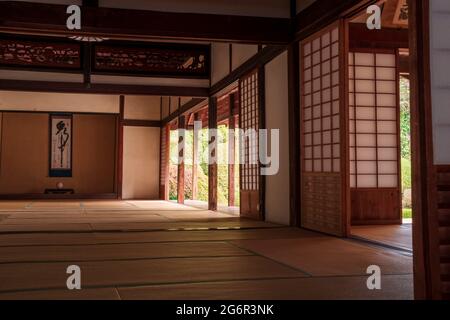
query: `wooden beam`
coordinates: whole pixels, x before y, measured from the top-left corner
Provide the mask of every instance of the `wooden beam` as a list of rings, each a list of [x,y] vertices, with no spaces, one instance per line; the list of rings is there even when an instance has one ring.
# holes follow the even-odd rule
[[[193,108],[197,106],[199,104],[205,101],[205,99],[203,98],[192,98],[192,99],[184,104],[163,120],[163,125],[167,124],[171,122],[175,119],[179,117],[181,115],[189,111]]]
[[[91,84],[87,88],[84,83],[53,82],[43,81],[13,80],[2,80],[0,83],[0,90],[19,91],[46,92],[73,93],[100,94],[110,94],[147,95],[170,96],[185,96],[189,97],[193,96],[200,97],[208,97],[210,91],[206,88],[190,87],[155,86],[137,85],[107,84]]]
[[[182,40],[208,40],[252,43],[287,44],[290,39],[290,18],[274,18],[228,15],[164,12],[97,7],[82,7],[82,30],[74,32],[67,30],[66,25],[67,14],[65,5],[48,4],[10,1],[0,1],[0,31],[55,35],[86,35],[119,39],[145,40],[158,38]]]
[[[299,47],[298,43],[294,43],[289,46],[288,53],[288,89],[289,95],[288,99],[289,103],[288,107],[289,117],[289,166],[290,206],[290,225],[292,226],[301,227],[301,217],[300,210],[301,206],[300,199],[301,192],[300,188],[301,184],[300,155],[300,87],[299,72],[300,68],[299,61]]]
[[[169,199],[169,176],[170,142],[170,129],[168,125],[161,127],[161,140],[160,144],[161,148],[160,157],[160,199],[168,201]]]
[[[179,140],[178,138],[179,151],[178,155],[179,159],[178,167],[177,184],[177,197],[178,203],[183,204],[185,199],[185,164],[184,160],[185,150],[185,135],[181,135],[180,132],[185,129],[186,125],[186,119],[184,115],[181,115],[178,120],[178,126]]]
[[[258,107],[259,129],[266,129],[266,111],[265,84],[265,69],[264,65],[260,65],[258,69],[258,103],[259,101]],[[265,194],[266,190],[266,176],[259,173],[260,182],[259,185],[259,220],[265,220],[266,213],[265,210],[266,206],[265,202],[266,196]],[[257,147],[258,151],[262,148],[259,144]],[[260,166],[260,171],[262,167],[261,161],[259,160]],[[257,141],[260,143],[258,137]],[[257,155],[258,159],[260,155]]]
[[[85,7],[98,7],[99,5],[99,0],[83,0],[82,2],[82,6]]]
[[[400,29],[384,28],[380,30],[368,30],[365,24],[349,23],[349,31],[350,47],[351,49],[358,48],[380,48],[384,49],[409,48],[409,31],[406,29]]]
[[[199,142],[199,132],[195,130],[193,132],[193,153],[192,160],[193,158],[192,175],[192,200],[196,200],[198,196],[198,165],[197,163],[199,159],[198,160]],[[201,120],[198,113],[194,113],[194,123],[197,121],[201,121]]]
[[[122,94],[119,99],[119,104],[120,102],[119,109],[120,111],[117,123],[118,127],[117,158],[117,182],[116,180],[117,186],[117,197],[120,201],[122,199],[123,179],[123,156],[124,134],[124,128],[123,124],[124,116],[125,98]]]
[[[125,126],[144,127],[155,127],[160,128],[162,125],[161,121],[155,120],[141,120],[129,119],[126,119],[122,120],[122,125]]]
[[[408,0],[410,16],[410,48],[411,92],[411,140],[413,181],[412,186],[412,196],[414,216],[413,231],[414,255],[413,259],[414,269],[414,290],[416,299],[441,299],[441,277],[439,250],[439,227],[437,219],[437,207],[436,174],[433,163],[433,143],[431,91],[430,44],[429,0]]]
[[[211,150],[209,154],[209,159],[216,157],[217,149],[216,151],[217,145],[216,137],[211,137],[211,129],[217,129],[217,98],[212,96],[209,100],[208,109],[208,129],[210,130],[209,139],[209,149]],[[217,167],[217,163],[213,163],[209,162],[208,169],[208,209],[213,211],[217,211],[217,174],[218,172]]]
[[[230,135],[229,133],[228,138],[228,156],[229,160],[228,167],[228,206],[232,207],[235,206],[235,167],[236,169],[235,160],[236,153],[235,146],[235,135]],[[234,132],[236,125],[236,116],[234,115],[235,105],[235,93],[229,95],[229,116],[228,120],[229,128],[228,126],[229,132]]]

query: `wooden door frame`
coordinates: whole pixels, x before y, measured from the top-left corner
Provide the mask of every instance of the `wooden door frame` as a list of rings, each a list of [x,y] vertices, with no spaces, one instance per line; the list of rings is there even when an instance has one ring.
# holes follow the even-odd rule
[[[414,218],[413,222],[414,276],[415,299],[441,299],[439,253],[439,240],[437,215],[436,175],[434,167],[433,150],[431,83],[430,52],[430,0],[408,0],[409,10],[410,73],[411,101],[412,175],[413,184],[412,193]]]

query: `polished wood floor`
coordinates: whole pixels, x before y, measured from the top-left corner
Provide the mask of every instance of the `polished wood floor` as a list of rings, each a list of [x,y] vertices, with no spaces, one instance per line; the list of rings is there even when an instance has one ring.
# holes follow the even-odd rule
[[[243,219],[226,213],[218,213],[162,201],[45,201],[29,202],[9,201],[0,203],[0,299],[411,299],[413,295],[411,254],[368,244],[354,240],[342,239],[280,225]],[[379,265],[382,271],[382,290],[368,291],[366,268],[371,265]],[[81,269],[82,290],[70,291],[66,287],[68,265],[78,265]]]
[[[366,240],[375,242],[383,245],[395,247],[408,251],[412,252],[413,248],[412,237],[412,223],[406,223],[401,225],[382,225],[360,226],[352,226],[351,232],[354,237]]]

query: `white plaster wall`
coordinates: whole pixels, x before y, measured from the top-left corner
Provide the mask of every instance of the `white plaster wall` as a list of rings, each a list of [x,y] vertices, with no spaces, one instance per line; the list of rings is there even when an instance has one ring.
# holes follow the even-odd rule
[[[287,53],[286,51],[265,66],[265,73],[266,125],[267,129],[280,129],[280,139],[279,144],[280,148],[279,159],[280,161],[278,174],[271,176],[266,176],[266,221],[288,225],[290,222],[290,214],[289,209],[290,205],[289,190],[289,145],[288,90],[288,64]]]
[[[450,150],[448,141],[450,136],[450,38],[445,30],[450,30],[450,1],[446,0],[432,0],[430,3],[430,50],[432,103],[433,125],[434,153],[434,158],[435,164],[450,164]]]
[[[181,86],[207,88],[209,87],[209,79],[192,79],[170,78],[161,78],[143,77],[121,76],[97,75],[91,75],[91,83],[102,84],[116,84],[133,85],[166,86]]]
[[[142,199],[155,200],[159,198],[159,174],[160,140],[160,129],[147,127],[124,127],[123,164],[123,184],[122,195],[123,199]]]
[[[115,113],[119,113],[119,95],[81,94],[52,93],[32,92],[0,91],[0,110],[35,111],[60,112]]]
[[[229,43],[212,43],[211,48],[211,84],[215,84],[226,76],[227,76],[230,70]]]
[[[125,119],[144,120],[160,120],[161,116],[161,96],[134,96],[126,95],[125,98],[124,117]]]
[[[258,52],[258,46],[256,45],[234,44],[232,46],[232,68],[233,70],[237,68],[241,65],[248,60]]]
[[[15,80],[41,81],[60,82],[83,83],[84,79],[83,74],[62,73],[50,72],[21,71],[17,70],[6,70],[0,69],[0,79]]]

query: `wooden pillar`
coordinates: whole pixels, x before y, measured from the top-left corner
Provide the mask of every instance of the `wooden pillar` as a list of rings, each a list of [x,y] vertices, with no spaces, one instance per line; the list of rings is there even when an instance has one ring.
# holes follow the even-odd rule
[[[170,125],[166,125],[161,128],[161,140],[160,147],[161,145],[160,160],[160,200],[169,200],[169,170],[170,148]]]
[[[259,103],[258,107],[259,119],[259,129],[266,129],[265,101],[265,67],[261,65],[258,69],[258,97]],[[259,172],[260,181],[259,190],[259,207],[260,219],[263,220],[265,219],[265,204],[266,178]],[[258,152],[261,148],[259,138],[257,138],[258,144],[257,148]],[[260,166],[261,171],[261,164],[259,160]],[[258,156],[259,159],[259,153]]]
[[[299,53],[299,43],[294,41],[288,48],[288,83],[289,95],[288,99],[289,103],[288,107],[289,117],[289,169],[290,203],[290,225],[292,226],[301,227],[300,202],[300,197],[301,193],[300,188],[301,184],[300,161],[300,97],[299,72],[300,68]]]
[[[117,163],[116,172],[117,176],[116,180],[117,198],[118,200],[122,200],[122,195],[123,173],[123,130],[124,113],[125,101],[125,97],[121,94],[119,102],[120,112],[117,121],[118,130],[117,137]]]
[[[228,137],[229,145],[228,156],[229,160],[228,169],[228,206],[235,206],[235,163],[234,165],[235,159],[235,134],[231,135],[230,133],[233,132],[236,126],[235,107],[235,94],[229,94],[229,121],[228,119],[229,126],[229,133]]]
[[[209,141],[210,151],[209,158],[216,158],[216,149],[217,143],[216,138],[211,135],[211,129],[217,129],[217,97],[209,97],[208,114]],[[217,163],[212,163],[209,160],[208,171],[208,209],[215,211],[217,210]]]
[[[192,156],[193,161],[192,172],[192,198],[193,200],[197,199],[198,195],[198,163],[197,165],[198,159],[198,155],[199,137],[198,134],[200,133],[195,131],[195,124],[194,124],[193,139],[193,158]],[[194,123],[197,122],[195,121],[200,121],[200,118],[198,113],[194,113]]]
[[[179,151],[179,155],[178,153],[179,159],[178,169],[177,182],[177,195],[178,203],[183,204],[184,202],[184,191],[185,181],[184,177],[185,169],[184,156],[185,140],[185,136],[180,134],[180,130],[186,129],[185,128],[185,116],[180,116],[178,120],[179,140],[178,138]]]

